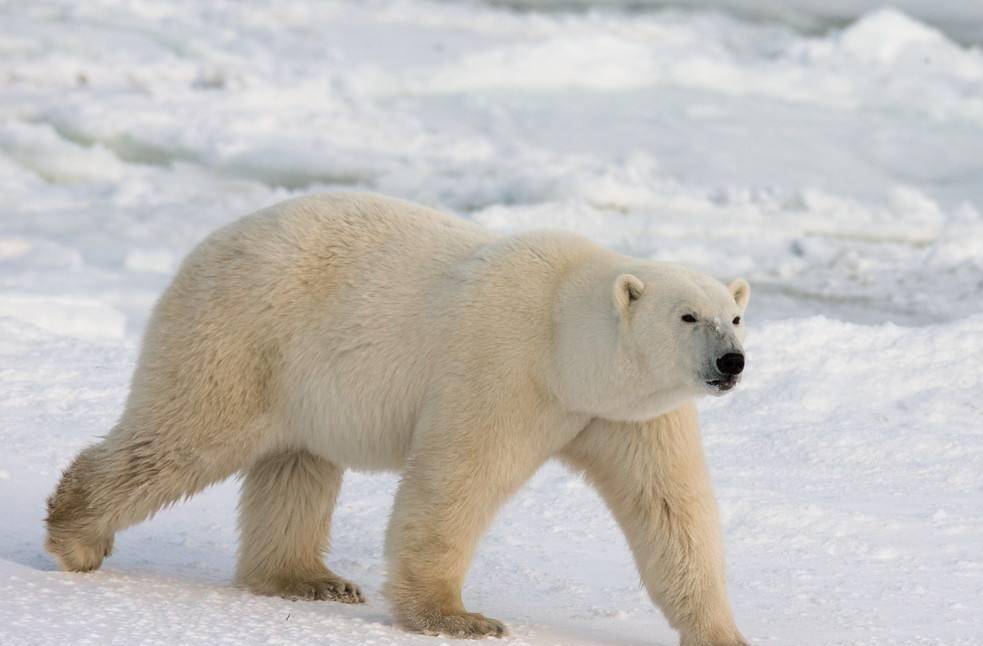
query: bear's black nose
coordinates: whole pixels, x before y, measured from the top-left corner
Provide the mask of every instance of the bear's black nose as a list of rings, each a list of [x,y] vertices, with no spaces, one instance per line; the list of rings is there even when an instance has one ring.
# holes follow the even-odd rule
[[[743,370],[744,366],[744,355],[740,353],[728,353],[717,359],[716,364],[721,373],[725,375],[731,376],[740,374]]]

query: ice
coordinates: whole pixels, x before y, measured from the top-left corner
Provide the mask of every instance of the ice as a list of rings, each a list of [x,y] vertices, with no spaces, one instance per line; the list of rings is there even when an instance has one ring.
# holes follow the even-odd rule
[[[960,42],[983,43],[983,6],[976,2],[963,0],[894,0],[889,3],[878,0],[785,0],[778,2],[755,0],[488,0],[491,4],[520,8],[560,11],[599,9],[633,11],[655,8],[673,10],[707,9],[730,13],[756,21],[777,21],[811,32],[844,25],[888,5],[941,30]]]
[[[0,533],[0,644],[445,643],[397,630],[382,599],[384,529],[397,479],[392,475],[350,474],[337,513],[330,564],[365,587],[370,603],[359,608],[254,597],[230,587],[235,551],[235,483],[226,483],[119,536],[116,554],[92,576],[59,573],[41,547],[44,500],[72,455],[110,429],[121,411],[141,332],[151,307],[188,250],[208,232],[234,218],[293,195],[341,188],[379,191],[445,208],[502,233],[541,228],[570,229],[628,254],[687,263],[727,280],[743,274],[752,282],[747,378],[733,395],[700,403],[707,451],[721,504],[734,612],[755,644],[981,646],[983,585],[983,371],[983,13],[974,2],[900,0],[887,9],[866,0],[761,2],[709,0],[655,10],[643,3],[512,2],[521,12],[486,3],[375,0],[371,3],[50,1],[0,4]],[[583,481],[550,463],[506,506],[480,548],[464,592],[466,604],[510,623],[510,644],[674,644],[676,636],[641,589],[625,543],[599,499]]]
[[[70,296],[59,296],[47,294],[26,294],[6,293],[0,295],[0,316],[8,316],[32,323],[43,329],[62,335],[89,340],[104,340],[121,339],[125,331],[125,315],[93,298]]]

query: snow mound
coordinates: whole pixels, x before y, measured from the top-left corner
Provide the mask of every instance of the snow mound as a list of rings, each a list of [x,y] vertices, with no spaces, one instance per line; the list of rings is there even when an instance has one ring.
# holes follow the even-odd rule
[[[76,296],[24,294],[7,293],[0,295],[0,316],[9,316],[32,324],[56,334],[90,340],[120,340],[124,337],[126,320],[122,313],[94,299]]]
[[[910,52],[916,53],[942,49],[956,54],[959,49],[948,42],[943,34],[893,9],[881,9],[862,17],[842,33],[839,39],[842,49],[858,59],[883,63],[892,63],[897,61],[900,55]]]

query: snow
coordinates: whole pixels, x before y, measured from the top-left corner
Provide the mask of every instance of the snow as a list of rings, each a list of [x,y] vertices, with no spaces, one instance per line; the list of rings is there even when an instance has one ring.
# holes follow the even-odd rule
[[[778,21],[806,31],[814,32],[834,26],[842,26],[868,13],[889,5],[928,24],[943,30],[958,42],[983,43],[983,4],[969,0],[893,0],[888,3],[881,0],[783,0],[779,1],[759,0],[488,0],[494,4],[518,8],[532,8],[542,10],[563,10],[595,8],[630,10],[649,8],[707,9],[733,13],[748,19],[760,21]]]
[[[291,195],[343,187],[375,190],[440,206],[502,232],[549,227],[569,229],[629,254],[688,263],[726,279],[743,274],[752,282],[748,373],[737,393],[700,404],[706,445],[723,517],[731,594],[738,623],[755,644],[981,646],[983,582],[983,370],[983,54],[970,34],[983,20],[975,3],[907,1],[885,10],[859,1],[787,3],[835,29],[800,32],[764,9],[749,20],[710,11],[512,11],[487,4],[381,0],[364,3],[95,1],[0,4],[0,426],[0,644],[301,643],[441,644],[450,640],[410,635],[395,629],[379,592],[384,576],[381,546],[396,475],[348,475],[336,515],[331,565],[364,587],[370,603],[358,608],[253,597],[229,586],[234,561],[236,483],[226,483],[119,536],[115,555],[94,575],[61,574],[41,548],[43,501],[72,455],[110,428],[121,409],[146,315],[185,253],[210,229]],[[581,480],[550,463],[504,509],[481,546],[464,591],[468,605],[509,623],[511,644],[674,644],[676,637],[641,589],[624,541],[600,500]],[[694,4],[749,12],[767,4],[736,0]]]

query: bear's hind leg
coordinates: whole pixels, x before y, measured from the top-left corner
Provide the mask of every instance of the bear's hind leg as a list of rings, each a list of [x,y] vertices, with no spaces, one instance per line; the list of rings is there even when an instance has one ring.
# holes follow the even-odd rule
[[[240,499],[240,545],[236,580],[254,593],[295,599],[332,600],[347,603],[362,603],[364,599],[358,586],[333,573],[322,561],[328,546],[331,517],[342,479],[342,470],[331,462],[303,450],[276,453],[263,458],[247,470]]]
[[[90,502],[90,483],[97,478],[104,446],[100,444],[86,448],[65,471],[56,489],[47,502],[48,514],[45,520],[48,529],[45,545],[47,551],[56,557],[63,570],[84,572],[97,569],[112,550],[114,534],[99,522]]]
[[[48,503],[46,548],[65,570],[83,572],[97,569],[112,550],[115,532],[148,518],[165,506],[193,495],[209,485],[226,478],[238,469],[235,454],[218,446],[190,448],[169,442],[159,432],[135,433],[120,425],[104,441],[84,449],[65,471]]]

